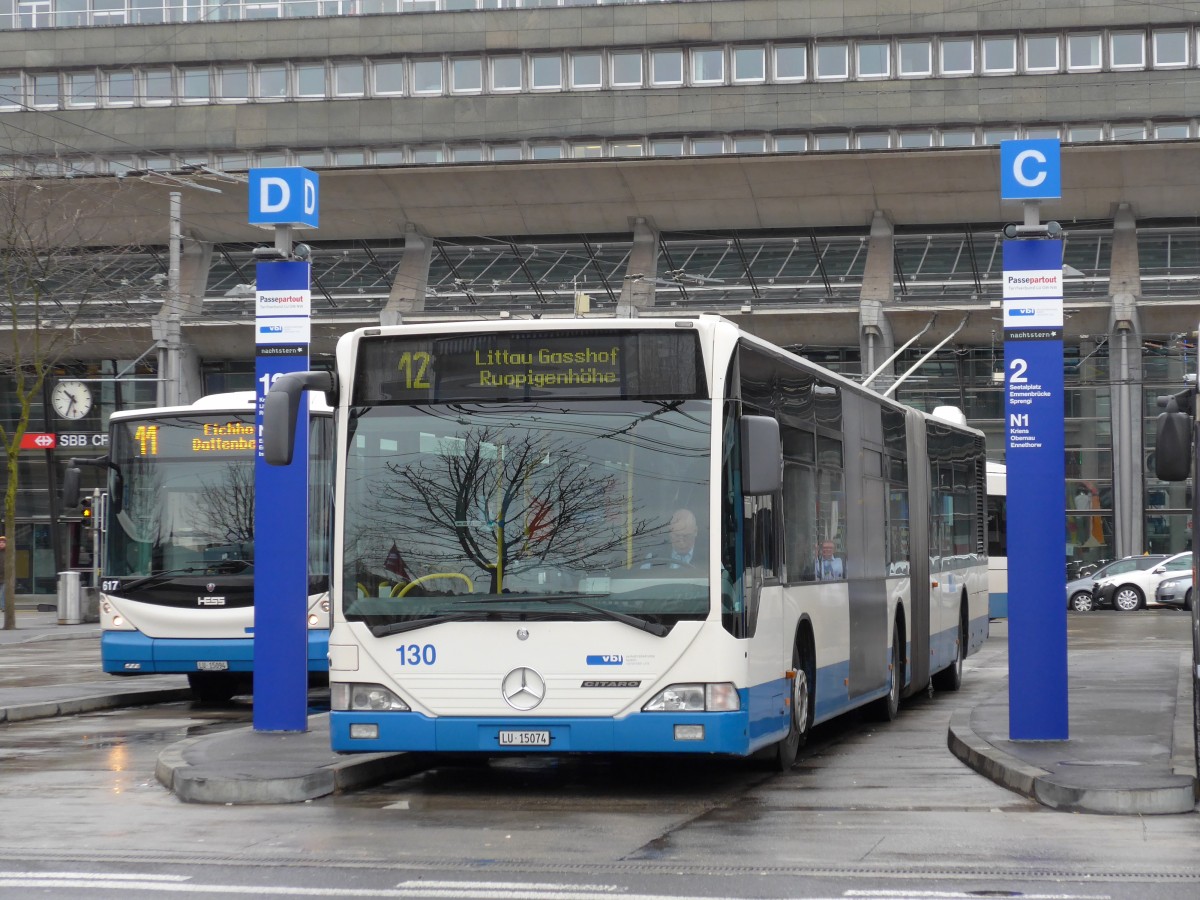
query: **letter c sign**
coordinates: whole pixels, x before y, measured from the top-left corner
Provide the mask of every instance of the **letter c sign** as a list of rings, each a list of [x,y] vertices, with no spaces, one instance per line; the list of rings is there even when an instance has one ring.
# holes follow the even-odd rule
[[[1061,176],[1060,143],[1057,139],[1042,140],[1004,141],[1000,143],[1001,159],[1001,200],[1057,199],[1061,197]]]

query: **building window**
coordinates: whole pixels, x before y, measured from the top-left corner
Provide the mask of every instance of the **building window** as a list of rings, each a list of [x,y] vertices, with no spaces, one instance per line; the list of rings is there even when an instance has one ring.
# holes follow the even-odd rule
[[[683,58],[682,51],[676,50],[660,50],[651,52],[651,83],[656,86],[662,86],[683,85]]]
[[[1141,69],[1145,67],[1145,38],[1142,32],[1127,32],[1111,34],[1110,43],[1111,63],[1113,69]]]
[[[442,93],[442,63],[440,59],[424,59],[413,61],[411,82],[413,93],[423,95],[433,95]]]
[[[898,74],[902,77],[910,77],[927,76],[932,73],[932,43],[928,40],[918,40],[914,41],[901,41],[898,45],[898,62],[899,70]]]
[[[940,139],[941,146],[946,147],[956,147],[973,146],[975,142],[975,136],[973,130],[946,130],[941,132]]]
[[[562,59],[560,55],[540,55],[531,57],[531,86],[533,90],[556,90],[561,89],[563,84]]]
[[[171,69],[148,69],[143,72],[143,102],[148,105],[168,105],[174,100],[174,91],[172,73]]]
[[[807,79],[807,45],[783,45],[774,47],[774,79],[781,82],[800,81]]]
[[[531,157],[535,160],[553,160],[562,158],[562,147],[558,144],[536,144],[531,146]]]
[[[491,157],[493,161],[518,161],[522,159],[522,148],[518,145],[500,145],[492,148]]]
[[[1069,71],[1093,71],[1098,70],[1102,67],[1101,48],[1101,34],[1080,34],[1067,36],[1067,67]]]
[[[644,155],[644,148],[641,141],[618,141],[609,143],[610,156],[617,157],[640,157]]]
[[[483,151],[481,147],[475,146],[463,147],[452,148],[451,153],[452,162],[458,163],[477,162],[483,161]]]
[[[30,92],[32,105],[42,109],[57,108],[60,102],[59,87],[59,78],[57,73],[47,73],[30,76]]]
[[[262,100],[282,100],[287,99],[287,74],[286,67],[282,65],[258,65],[255,71],[256,98]]]
[[[201,102],[210,100],[211,96],[210,79],[208,67],[202,68],[186,68],[180,70],[180,95],[182,100],[186,102]]]
[[[989,37],[982,40],[982,57],[984,74],[1010,74],[1016,72],[1016,39],[1012,37]]]
[[[849,49],[846,43],[831,43],[829,44],[818,44],[816,50],[816,62],[815,75],[818,80],[845,79],[849,76]]]
[[[927,131],[917,131],[913,132],[901,132],[899,135],[899,147],[905,149],[915,149],[932,147],[933,143],[933,134]]]
[[[374,162],[379,165],[403,165],[406,161],[406,155],[404,150],[399,148],[393,149],[385,149],[375,150],[373,154]]]
[[[691,50],[692,78],[692,83],[698,85],[724,83],[725,77],[724,67],[725,63],[724,51],[720,49],[706,48]]]
[[[942,75],[969,75],[974,73],[975,66],[974,57],[975,43],[970,39],[954,39],[940,41],[940,66]]]
[[[352,166],[361,166],[365,164],[366,155],[365,151],[358,149],[349,149],[347,150],[338,150],[335,154],[334,165],[343,167]]]
[[[249,87],[248,72],[246,66],[223,66],[218,71],[218,98],[225,102],[243,102],[249,97]]]
[[[163,0],[129,0],[131,22],[134,24],[160,24],[166,21]]]
[[[106,98],[109,106],[132,106],[136,97],[136,89],[134,75],[129,71],[109,72],[106,77]]]
[[[1103,140],[1103,128],[1099,126],[1079,126],[1070,128],[1068,134],[1069,141],[1073,143],[1094,142],[1098,142]]]
[[[856,45],[856,65],[858,78],[882,78],[887,77],[891,74],[890,63],[890,45],[885,42],[864,42]]]
[[[808,144],[807,137],[803,135],[786,135],[782,136],[777,136],[774,141],[775,147],[775,151],[781,153],[799,153],[806,152],[808,148]]]
[[[1120,125],[1115,124],[1111,126],[1111,139],[1114,141],[1146,140],[1146,129],[1144,125],[1121,124]]]
[[[1026,72],[1057,72],[1059,68],[1059,44],[1057,35],[1037,35],[1026,37],[1024,47],[1025,53],[1024,64]]]
[[[482,61],[477,58],[457,58],[450,61],[451,89],[453,93],[481,93],[483,88],[482,77]]]
[[[593,89],[602,87],[602,75],[603,63],[601,53],[573,53],[570,57],[570,84],[573,89]]]
[[[98,26],[109,26],[126,24],[127,20],[126,0],[92,0],[92,24]]]
[[[95,107],[98,96],[97,78],[94,71],[84,73],[68,73],[66,82],[67,90],[67,102],[70,107]]]
[[[1153,35],[1153,63],[1155,67],[1162,68],[1186,67],[1189,61],[1188,46],[1188,32],[1180,30],[1172,31],[1156,31]]]
[[[857,149],[866,150],[886,149],[890,148],[890,134],[885,132],[879,133],[861,133],[857,135],[856,139]]]
[[[600,158],[604,156],[604,147],[602,141],[591,141],[587,142],[573,144],[571,148],[571,154],[573,158],[581,159],[584,158]]]
[[[1190,138],[1190,126],[1185,123],[1176,123],[1159,125],[1155,127],[1155,138],[1162,140],[1171,140],[1186,139]]]
[[[1055,140],[1060,138],[1060,130],[1056,127],[1035,127],[1026,129],[1025,138],[1035,140]]]
[[[713,155],[719,155],[724,153],[724,140],[720,138],[698,138],[691,141],[691,153],[696,156]]]
[[[736,137],[733,142],[733,152],[739,154],[759,154],[766,152],[766,139],[763,137]]]
[[[849,149],[849,139],[848,135],[842,134],[823,134],[815,136],[815,149],[818,151],[843,151]]]
[[[297,97],[306,98],[322,98],[326,96],[326,72],[324,64],[315,63],[311,64],[299,64],[295,66],[295,88]],[[399,71],[403,69],[400,63],[384,63],[383,66],[390,66]],[[375,67],[377,81],[380,66]]]
[[[497,92],[508,92],[522,90],[522,61],[520,57],[497,57],[489,60],[490,82],[491,90]]]
[[[360,61],[345,61],[333,63],[333,84],[335,95],[341,97],[360,97],[365,95],[365,77],[364,64]]]
[[[87,0],[59,0],[55,5],[55,26],[60,27],[79,27],[87,25]],[[0,20],[7,26],[8,17],[6,13],[0,15]],[[6,11],[9,4],[5,4]]]
[[[611,82],[613,87],[642,87],[644,83],[643,68],[643,57],[641,53],[619,52],[613,52],[610,57],[611,73]]]
[[[443,160],[443,149],[440,147],[416,147],[412,153],[412,161],[417,164],[424,164],[441,163]]]
[[[737,47],[732,50],[733,77],[734,83],[757,83],[765,81],[766,75],[766,60],[765,47]]]
[[[650,143],[650,155],[657,157],[681,157],[683,154],[683,141],[680,139],[666,139],[664,140],[655,140]]]
[[[293,154],[294,164],[303,167],[321,167],[327,164],[325,150],[306,150],[304,151],[295,151]]]
[[[50,28],[53,24],[50,0],[22,0],[17,4],[19,27],[23,29]]]
[[[985,145],[997,145],[1003,141],[1014,140],[1018,137],[1016,129],[1008,128],[1010,129],[985,129],[983,133],[983,138],[982,143]]]
[[[21,109],[23,102],[22,78],[20,72],[0,72],[0,109],[11,110]]]

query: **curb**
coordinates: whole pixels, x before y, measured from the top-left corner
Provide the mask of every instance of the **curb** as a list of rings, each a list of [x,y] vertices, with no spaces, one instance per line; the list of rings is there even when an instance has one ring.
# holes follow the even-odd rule
[[[1175,769],[1178,783],[1158,788],[1096,789],[1066,786],[1056,781],[1051,773],[1023,761],[982,739],[970,726],[971,709],[963,709],[952,713],[948,734],[948,747],[953,754],[970,767],[999,785],[1033,799],[1049,808],[1066,811],[1124,815],[1173,814],[1194,812],[1197,795],[1197,779],[1193,773],[1181,774]]]
[[[243,760],[221,764],[195,765],[188,761],[189,752],[201,744],[212,745],[213,735],[185,739],[170,746],[160,753],[155,768],[155,778],[182,802],[229,805],[298,803],[403,777],[428,767],[428,759],[417,753],[374,753],[340,757],[327,749],[328,761],[320,764],[290,763],[277,760],[266,762]],[[265,733],[256,736],[284,746],[289,740],[294,746],[298,733]],[[221,733],[232,739],[252,733],[251,727]]]
[[[183,687],[100,694],[76,698],[33,703],[0,708],[0,724],[71,715],[101,710],[190,699],[192,695],[190,688]]]

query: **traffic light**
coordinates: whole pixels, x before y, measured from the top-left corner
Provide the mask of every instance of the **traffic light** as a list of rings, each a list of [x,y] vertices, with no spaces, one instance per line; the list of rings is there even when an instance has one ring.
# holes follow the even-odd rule
[[[80,500],[81,515],[83,520],[84,527],[92,527],[94,523],[93,514],[93,498],[89,497],[85,497]]]

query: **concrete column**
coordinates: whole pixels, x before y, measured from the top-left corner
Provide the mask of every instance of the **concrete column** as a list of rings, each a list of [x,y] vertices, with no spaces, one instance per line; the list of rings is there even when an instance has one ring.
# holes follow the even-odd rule
[[[168,288],[162,306],[151,322],[152,333],[158,347],[158,377],[157,404],[161,406],[188,405],[203,395],[203,387],[199,355],[191,345],[183,340],[183,323],[190,320],[197,321],[202,317],[205,292],[211,264],[213,245],[181,234],[178,229],[178,206],[172,203],[171,263],[167,282]]]
[[[868,376],[893,353],[895,348],[894,336],[886,316],[886,307],[894,301],[894,228],[883,213],[877,210],[872,219],[860,299],[860,352],[862,376]],[[882,392],[891,384],[895,377],[894,364],[871,384],[874,388]]]
[[[403,324],[403,313],[416,313],[424,310],[428,285],[428,277],[434,244],[432,238],[411,225],[407,225],[404,234],[405,245],[404,252],[386,303],[380,314],[380,325]]]
[[[655,303],[655,283],[657,268],[659,232],[648,219],[640,217],[633,220],[633,243],[617,309],[618,316],[636,316],[638,311],[651,309]]]
[[[1110,386],[1113,447],[1113,510],[1114,552],[1118,557],[1146,552],[1143,511],[1144,465],[1142,400],[1142,335],[1137,306],[1140,295],[1140,266],[1136,237],[1136,221],[1129,203],[1121,203],[1114,218],[1110,276],[1111,309],[1109,331]]]

